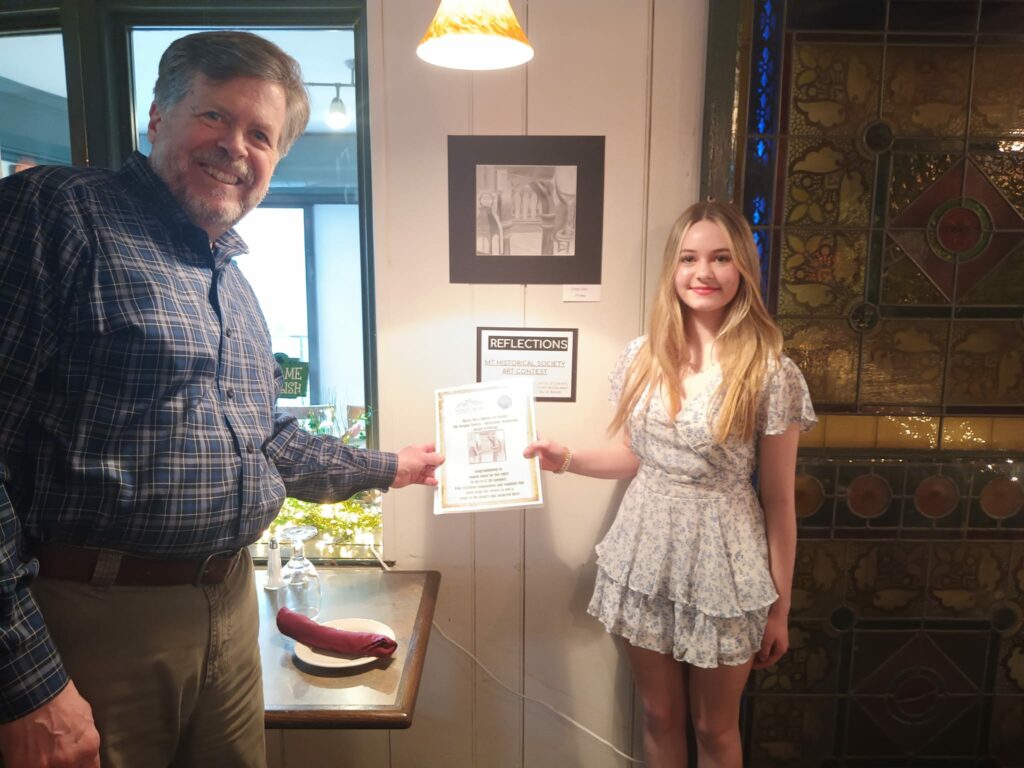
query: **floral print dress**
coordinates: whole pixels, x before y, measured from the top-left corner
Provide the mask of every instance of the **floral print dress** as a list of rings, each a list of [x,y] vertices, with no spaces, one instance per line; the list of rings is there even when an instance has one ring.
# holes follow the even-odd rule
[[[644,398],[628,420],[633,450],[641,464],[622,501],[613,525],[597,547],[598,575],[588,612],[635,646],[674,656],[679,661],[706,668],[745,663],[760,647],[770,606],[778,597],[770,573],[764,514],[751,481],[755,464],[757,438],[745,443],[733,437],[720,445],[714,443],[712,430],[717,416],[717,391],[722,371],[714,365],[703,388],[687,400],[673,423],[658,392],[645,409]],[[807,431],[817,422],[802,373],[785,355],[768,373],[759,404],[757,436],[783,434],[792,423]],[[629,344],[612,371],[610,400],[619,401],[629,364],[645,340],[642,336]]]

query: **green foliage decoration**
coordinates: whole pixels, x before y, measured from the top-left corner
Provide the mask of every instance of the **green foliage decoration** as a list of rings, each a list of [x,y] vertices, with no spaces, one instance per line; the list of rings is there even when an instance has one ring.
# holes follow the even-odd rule
[[[278,516],[270,526],[269,533],[281,539],[280,530],[293,525],[314,525],[320,533],[318,539],[325,547],[343,545],[373,543],[380,524],[380,491],[371,490],[358,493],[348,500],[331,504],[321,504],[287,497]]]
[[[307,554],[314,556],[337,556],[339,548],[349,545],[364,545],[377,543],[379,536],[381,508],[380,491],[372,489],[359,492],[347,500],[334,503],[318,503],[288,497],[261,541],[268,542],[271,536],[276,536],[283,545],[288,546],[281,533],[284,528],[294,525],[314,525],[320,533],[308,546]],[[334,406],[320,409],[310,409],[306,418],[299,420],[299,424],[306,430],[315,434],[337,434],[344,444],[362,448],[366,439],[366,424],[370,417],[369,411],[352,423],[346,431],[339,433]]]

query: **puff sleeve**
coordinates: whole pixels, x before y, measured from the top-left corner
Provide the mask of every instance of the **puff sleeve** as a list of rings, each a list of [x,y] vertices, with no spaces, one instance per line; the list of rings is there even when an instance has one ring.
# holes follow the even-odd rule
[[[817,424],[818,420],[814,411],[806,381],[800,370],[791,359],[783,355],[778,364],[768,375],[759,410],[758,431],[760,435],[776,435],[784,433],[790,425],[797,424],[802,432],[808,431]]]
[[[608,397],[609,401],[617,403],[621,399],[627,373],[632,362],[640,348],[646,340],[646,336],[641,336],[631,341],[619,356],[609,375],[610,388]]]

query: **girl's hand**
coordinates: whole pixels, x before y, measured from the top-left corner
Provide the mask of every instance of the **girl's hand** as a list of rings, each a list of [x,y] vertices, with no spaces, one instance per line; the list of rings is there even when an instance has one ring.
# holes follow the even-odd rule
[[[788,630],[788,614],[784,612],[777,613],[770,611],[761,647],[754,657],[753,669],[762,669],[772,666],[785,654],[789,647]]]
[[[567,448],[558,442],[547,440],[538,440],[528,445],[524,450],[523,454],[525,458],[540,457],[541,470],[552,471],[558,470],[562,466],[566,453]]]

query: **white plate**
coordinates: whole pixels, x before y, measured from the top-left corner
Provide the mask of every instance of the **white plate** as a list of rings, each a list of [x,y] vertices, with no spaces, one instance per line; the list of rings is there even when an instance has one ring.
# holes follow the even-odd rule
[[[297,641],[295,641],[295,655],[303,662],[310,665],[325,668],[343,668],[359,666],[374,662],[387,657],[375,656],[356,656],[341,654],[318,650]],[[362,618],[344,618],[321,622],[325,626],[355,632],[367,632],[384,635],[392,640],[396,639],[395,632],[388,625],[374,620]]]

